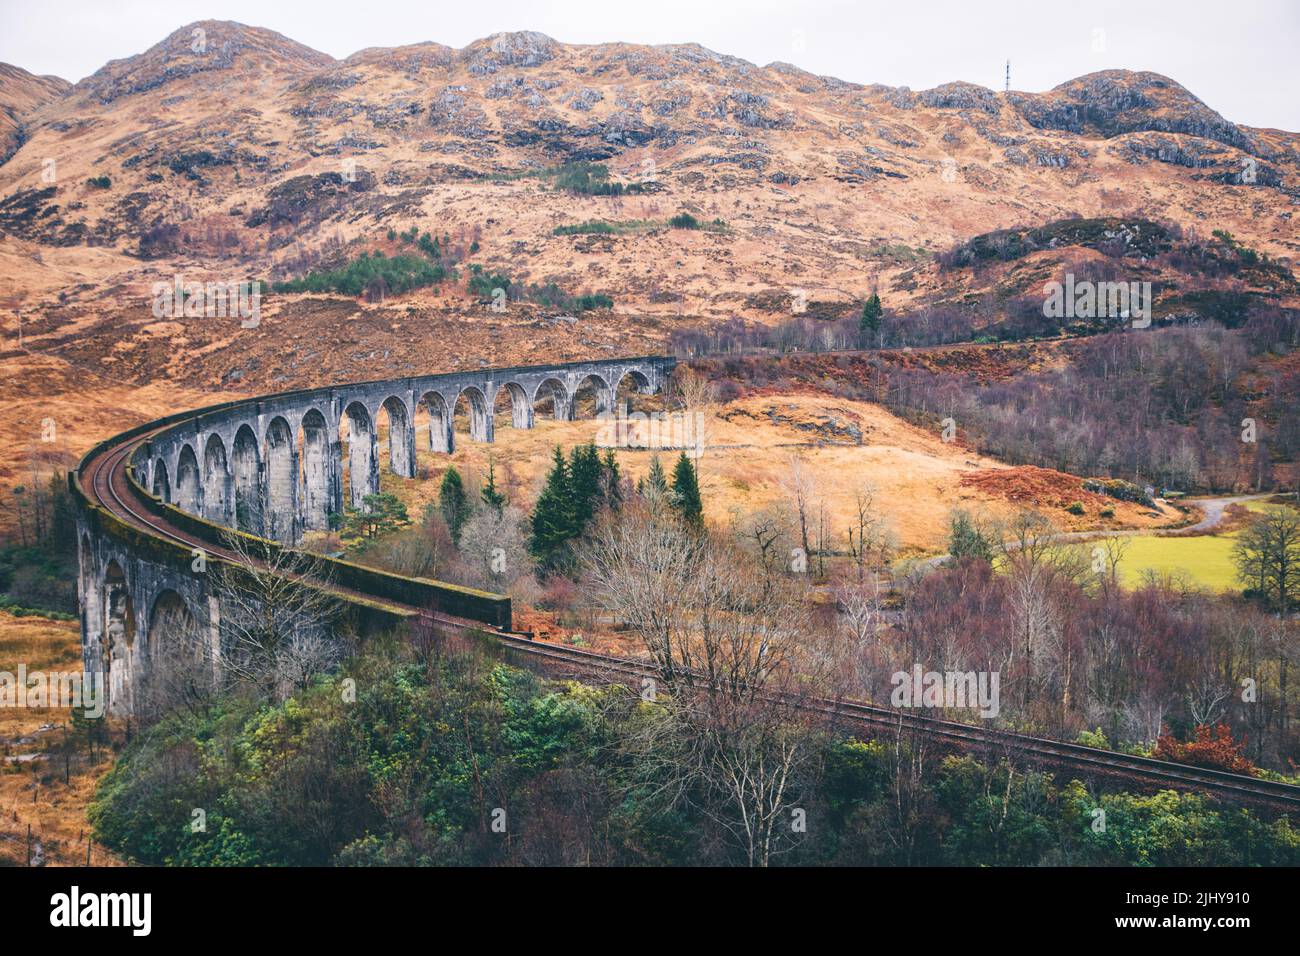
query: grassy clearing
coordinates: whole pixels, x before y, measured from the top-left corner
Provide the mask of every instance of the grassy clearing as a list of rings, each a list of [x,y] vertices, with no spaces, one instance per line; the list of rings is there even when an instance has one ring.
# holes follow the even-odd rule
[[[1127,588],[1141,585],[1148,570],[1160,575],[1184,577],[1194,586],[1212,591],[1239,590],[1243,586],[1237,576],[1231,553],[1239,532],[1188,537],[1137,536],[1129,539],[1129,544],[1119,568],[1122,582]],[[1248,501],[1243,504],[1250,512],[1261,513],[1283,507],[1263,501]]]
[[[1140,586],[1149,571],[1164,576],[1186,577],[1194,586],[1215,591],[1240,589],[1232,559],[1232,547],[1236,538],[1235,534],[1180,537],[1139,536],[1131,538],[1119,568],[1122,582],[1126,587]]]

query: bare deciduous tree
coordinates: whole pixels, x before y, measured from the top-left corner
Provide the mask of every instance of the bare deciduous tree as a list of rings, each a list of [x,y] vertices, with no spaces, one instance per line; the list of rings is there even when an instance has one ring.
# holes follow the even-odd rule
[[[800,545],[806,560],[811,560],[812,552],[810,534],[810,523],[814,520],[813,515],[818,495],[812,476],[804,469],[798,458],[792,456],[786,482],[786,491],[793,505],[798,527]]]
[[[505,506],[499,513],[491,507],[478,508],[466,523],[461,533],[460,549],[468,570],[470,581],[474,586],[498,592],[508,591],[514,582],[532,572],[533,566],[528,551],[528,518],[521,510],[513,506]]]
[[[853,523],[848,530],[849,550],[854,561],[859,585],[863,583],[868,562],[874,554],[883,563],[886,559],[889,546],[889,535],[884,521],[876,512],[873,487],[868,484],[859,484],[852,490],[853,506]]]
[[[262,549],[254,538],[234,533],[226,535],[225,542],[235,559],[213,563],[210,567],[221,593],[219,669],[224,677],[279,699],[303,687],[317,675],[331,668],[341,657],[341,649],[332,628],[339,606],[329,591],[331,580],[327,564],[315,555],[283,548]]]
[[[798,590],[790,582],[764,574],[760,566],[734,547],[685,527],[663,509],[632,504],[597,524],[586,564],[586,577],[605,608],[637,634],[663,685],[663,695],[655,698],[662,712],[636,739],[635,753],[651,758],[656,774],[668,773],[673,783],[658,782],[678,799],[692,800],[738,841],[751,865],[767,865],[797,834],[787,827],[803,776],[814,757],[814,733],[799,702],[819,681],[815,657],[801,653],[800,643],[806,632],[806,613]]]
[[[764,573],[769,577],[784,574],[789,568],[789,542],[794,521],[789,509],[779,504],[753,511],[734,510],[732,516],[732,533],[741,546],[750,553]]]

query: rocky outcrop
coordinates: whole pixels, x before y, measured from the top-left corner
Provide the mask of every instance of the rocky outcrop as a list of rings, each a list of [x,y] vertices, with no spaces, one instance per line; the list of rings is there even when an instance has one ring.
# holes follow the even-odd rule
[[[433,129],[464,137],[474,137],[484,135],[488,125],[487,116],[483,109],[470,103],[465,95],[466,87],[448,87],[436,98],[427,111],[428,124]]]
[[[966,82],[951,82],[917,94],[917,99],[923,104],[932,108],[966,110],[977,110],[992,115],[998,115],[1000,108],[996,94],[990,89]]]
[[[209,73],[229,75],[245,70],[254,75],[266,67],[306,74],[334,64],[333,58],[289,39],[273,31],[226,21],[200,21],[181,28],[143,54],[111,62],[73,88],[73,95],[90,97],[107,105],[122,97],[147,92],[182,78]]]
[[[1211,140],[1254,153],[1257,148],[1251,137],[1209,107],[1176,82],[1159,74],[1116,70],[1090,74],[1062,84],[1046,94],[1009,93],[1008,98],[1025,120],[1034,127],[1110,138],[1129,133],[1145,131],[1180,133]]]
[[[555,58],[557,45],[555,41],[541,33],[530,31],[499,33],[471,44],[461,51],[460,57],[471,73],[477,76],[491,75],[505,68],[529,68],[539,66]]]
[[[296,176],[274,187],[267,194],[267,205],[251,214],[246,222],[247,227],[254,228],[264,225],[299,224],[305,222],[319,222],[351,201],[354,195],[370,191],[375,185],[375,177],[369,171],[358,169],[349,177],[336,173]]]

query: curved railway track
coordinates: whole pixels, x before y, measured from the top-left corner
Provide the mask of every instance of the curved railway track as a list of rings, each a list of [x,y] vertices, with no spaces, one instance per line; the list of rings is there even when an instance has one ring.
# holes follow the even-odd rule
[[[946,749],[1013,755],[1029,764],[1058,768],[1092,777],[1116,779],[1147,788],[1171,788],[1194,791],[1228,801],[1287,812],[1300,810],[1300,787],[1237,774],[1118,753],[1024,734],[1002,731],[846,700],[810,698],[799,701],[800,707],[818,714],[840,727],[857,729],[869,734],[919,732]],[[147,510],[139,501],[139,490],[127,474],[127,463],[136,446],[166,425],[94,451],[79,467],[85,493],[97,504],[137,529],[188,549],[201,548],[210,556],[233,561],[242,559],[229,549],[172,526]],[[502,649],[552,672],[633,683],[656,674],[650,666],[637,660],[532,640],[530,636],[391,601],[379,601],[442,627],[464,632],[473,630],[487,633]],[[356,596],[375,603],[376,598],[331,584],[341,597]]]

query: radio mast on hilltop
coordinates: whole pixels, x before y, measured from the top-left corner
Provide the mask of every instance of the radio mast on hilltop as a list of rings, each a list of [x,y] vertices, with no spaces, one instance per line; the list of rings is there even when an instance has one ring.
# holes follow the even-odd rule
[[[1009,94],[1010,80],[1010,63],[1009,58],[1006,62],[1006,68],[1005,91]]]

